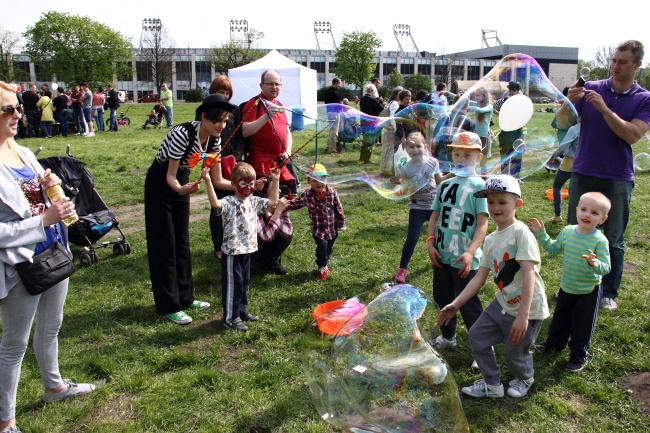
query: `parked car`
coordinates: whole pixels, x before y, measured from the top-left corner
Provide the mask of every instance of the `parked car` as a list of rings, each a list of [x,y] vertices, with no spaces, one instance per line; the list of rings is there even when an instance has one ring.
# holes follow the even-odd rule
[[[531,98],[534,103],[546,104],[551,103],[551,99],[547,97],[534,97],[532,98]]]
[[[155,94],[149,94],[151,95],[146,95],[138,99],[138,103],[154,103],[159,101],[160,97],[159,95]]]

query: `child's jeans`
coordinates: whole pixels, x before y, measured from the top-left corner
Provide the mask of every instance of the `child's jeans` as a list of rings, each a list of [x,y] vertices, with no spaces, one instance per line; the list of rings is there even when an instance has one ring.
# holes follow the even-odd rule
[[[328,265],[330,256],[332,252],[334,243],[336,239],[336,235],[332,240],[323,239],[319,239],[314,236],[314,239],[316,243],[316,263],[319,268],[324,267]]]

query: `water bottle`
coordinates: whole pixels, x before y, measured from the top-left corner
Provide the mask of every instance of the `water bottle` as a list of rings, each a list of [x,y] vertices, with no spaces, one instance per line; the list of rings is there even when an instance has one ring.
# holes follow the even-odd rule
[[[61,199],[65,197],[64,189],[59,185],[55,185],[50,187],[46,189],[46,193],[49,198],[52,202],[56,202]],[[73,215],[62,220],[67,227],[75,222],[78,221],[78,216],[75,210]]]

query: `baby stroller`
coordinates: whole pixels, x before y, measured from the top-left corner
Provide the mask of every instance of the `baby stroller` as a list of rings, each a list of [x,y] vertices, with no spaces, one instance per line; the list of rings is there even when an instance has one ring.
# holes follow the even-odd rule
[[[337,146],[341,152],[346,151],[346,143],[353,143],[358,140],[361,135],[361,127],[356,120],[356,116],[346,116],[345,114],[341,114],[342,118],[342,126],[339,131],[338,135]],[[357,147],[355,144],[355,148]]]
[[[146,130],[149,126],[153,126],[155,130],[156,129],[162,129],[162,122],[165,116],[167,109],[160,103],[154,106],[150,114],[149,113],[147,119],[141,128]]]
[[[119,227],[119,223],[114,212],[110,210],[94,188],[94,178],[85,167],[82,162],[70,155],[69,148],[65,156],[44,158],[38,160],[45,169],[49,168],[61,179],[64,192],[72,200],[75,205],[79,220],[68,227],[68,239],[70,243],[85,248],[80,257],[80,261],[83,266],[89,266],[98,262],[98,256],[95,249],[112,246],[114,255],[123,255],[131,253],[131,246],[125,239],[124,234]],[[114,240],[95,243],[115,227],[121,236]]]

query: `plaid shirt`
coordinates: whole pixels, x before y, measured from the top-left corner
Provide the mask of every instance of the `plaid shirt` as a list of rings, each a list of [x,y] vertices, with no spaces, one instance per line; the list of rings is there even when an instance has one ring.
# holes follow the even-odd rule
[[[340,201],[336,190],[327,185],[323,199],[318,197],[312,188],[306,190],[297,198],[287,202],[287,210],[294,210],[307,207],[312,224],[312,231],[315,238],[322,239],[331,240],[337,237],[338,230],[345,229],[346,225],[346,221]]]
[[[281,213],[280,217],[273,215],[269,217],[262,213],[258,214],[258,235],[261,240],[265,242],[269,242],[278,234],[281,236],[286,238],[292,236],[293,232],[293,228],[292,223],[289,217],[289,212],[285,210]]]

